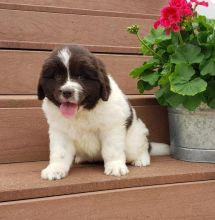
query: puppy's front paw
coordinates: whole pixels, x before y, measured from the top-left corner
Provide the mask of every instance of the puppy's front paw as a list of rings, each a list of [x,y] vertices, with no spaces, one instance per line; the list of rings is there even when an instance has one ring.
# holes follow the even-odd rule
[[[67,175],[69,170],[65,165],[58,163],[52,163],[54,164],[49,164],[46,168],[42,170],[41,174],[41,178],[43,179],[52,180],[58,180],[63,178]]]
[[[125,163],[126,162],[120,161],[110,161],[106,163],[105,164],[105,169],[104,173],[107,175],[120,176],[125,175],[130,172],[129,171]]]

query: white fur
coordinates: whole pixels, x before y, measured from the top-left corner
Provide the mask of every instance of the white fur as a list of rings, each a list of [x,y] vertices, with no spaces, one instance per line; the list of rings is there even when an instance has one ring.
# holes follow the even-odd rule
[[[65,118],[54,104],[46,98],[44,99],[42,107],[47,119],[49,126],[50,148],[50,161],[48,167],[42,171],[42,178],[51,180],[62,178],[66,176],[75,158],[76,164],[85,161],[98,161],[103,160],[105,165],[105,174],[117,176],[125,175],[129,172],[125,162],[130,163],[136,166],[146,166],[150,164],[150,156],[148,152],[149,145],[147,140],[148,130],[143,122],[139,119],[137,117],[134,109],[132,109],[134,115],[132,124],[127,131],[125,127],[125,123],[130,113],[130,109],[125,96],[113,79],[109,76],[111,91],[108,101],[99,101],[95,108],[89,111],[79,107],[79,110],[73,118],[69,119]],[[163,155],[161,151],[159,155]]]
[[[62,48],[58,53],[58,56],[61,60],[67,69],[69,69],[69,66],[68,68],[69,64],[69,61],[71,57],[71,55],[72,55],[70,50],[66,47]]]
[[[83,90],[82,86],[78,83],[73,81],[68,77],[68,79],[63,86],[62,85],[60,89],[63,91],[64,90],[74,91],[74,100],[75,102],[79,102],[79,97],[80,99],[79,95],[82,90]],[[63,96],[62,95],[61,99],[64,100]],[[69,77],[69,74],[68,75]]]
[[[74,91],[74,99],[76,100],[71,100],[78,102],[79,100],[79,95],[82,89],[83,89],[80,84],[76,82],[71,80],[69,70],[69,61],[72,55],[70,50],[66,47],[64,47],[58,52],[58,56],[62,62],[65,66],[67,70],[67,80],[64,85],[59,89],[63,90],[61,91],[66,90]],[[61,96],[61,99],[64,100],[63,96]]]

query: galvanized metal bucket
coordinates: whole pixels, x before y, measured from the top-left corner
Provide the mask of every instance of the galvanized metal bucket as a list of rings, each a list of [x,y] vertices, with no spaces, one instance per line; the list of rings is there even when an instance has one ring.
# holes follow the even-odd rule
[[[190,112],[182,107],[178,108],[169,108],[168,111],[169,120],[170,136],[171,153],[174,158],[187,161],[198,162],[206,162],[215,163],[215,110],[210,109],[203,106],[199,108],[194,112]]]

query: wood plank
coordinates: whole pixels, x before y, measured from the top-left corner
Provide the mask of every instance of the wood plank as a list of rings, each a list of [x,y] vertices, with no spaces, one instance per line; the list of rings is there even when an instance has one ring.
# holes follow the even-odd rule
[[[153,19],[128,18],[112,17],[65,14],[41,12],[28,11],[8,10],[0,9],[0,19],[1,21],[0,26],[1,30],[0,35],[0,48],[17,48],[40,49],[53,49],[54,46],[63,44],[76,43],[92,46],[91,50],[94,52],[108,52],[129,53],[138,52],[138,42],[135,36],[129,34],[126,30],[128,26],[135,23],[139,24],[143,33],[148,33],[149,29],[152,27]]]
[[[176,219],[191,220],[214,220],[215,212],[214,206],[215,200],[215,181],[205,181],[207,182],[185,183],[175,184],[160,186],[156,186],[140,187],[127,189],[106,191],[72,195],[47,198],[21,201],[8,202],[0,204],[0,218],[6,220],[17,220],[17,218],[24,220],[48,219],[57,220],[61,219],[64,220],[74,219],[87,220],[85,219],[94,220],[101,219],[105,220],[124,219],[133,219],[140,220],[147,219],[152,220],[156,219],[160,220],[165,219],[178,220]]]
[[[50,52],[39,51],[28,51],[6,50],[2,50],[0,53],[1,66],[0,75],[0,94],[36,94],[37,88],[37,84],[42,65],[45,59],[49,56]],[[129,94],[138,94],[136,86],[136,80],[131,78],[128,73],[134,68],[142,64],[148,58],[146,57],[134,55],[124,55],[102,54],[95,54],[98,58],[102,60],[105,64],[108,72],[111,73],[114,78],[122,89],[124,93]],[[146,94],[152,94],[154,91],[147,91]]]
[[[52,181],[42,180],[40,177],[41,170],[47,166],[48,162],[44,162],[40,161],[36,162],[19,163],[13,164],[0,164],[0,201],[7,201],[51,196],[82,193],[106,190],[145,186],[187,182],[214,180],[215,178],[215,167],[213,164],[184,162],[173,159],[169,157],[153,157],[151,165],[145,168],[141,168],[129,166],[130,171],[128,175],[123,177],[118,178],[104,175],[104,171],[103,164],[89,164],[79,165],[72,168],[68,176],[64,179],[57,181]]]
[[[160,0],[155,2],[148,0],[117,0],[119,1],[111,0],[99,0],[101,1],[93,0],[87,0],[89,1],[81,0],[66,0],[62,1],[54,0],[53,1],[47,0],[36,0],[38,1],[32,0],[0,0],[0,8],[4,8],[20,10],[48,11],[49,12],[71,13],[75,13],[74,9],[78,9],[84,13],[89,13],[89,11],[94,11],[98,13],[99,11],[105,13],[105,12],[120,13],[128,14],[149,15],[159,15],[161,9],[167,2],[167,0]]]
[[[16,99],[15,101],[11,100],[9,105],[14,107],[12,108],[0,108],[0,152],[1,150],[0,159],[0,163],[19,162],[29,161],[46,160],[48,159],[48,130],[45,118],[40,108],[38,107],[18,107],[20,104]],[[139,117],[143,119],[150,131],[150,141],[169,143],[169,136],[168,127],[167,112],[165,108],[158,105],[149,100],[149,105],[142,105],[134,106],[137,111]],[[26,101],[29,104],[34,104],[37,100],[30,99]],[[21,105],[26,106],[26,103],[21,98]],[[135,100],[134,102],[141,104],[141,100]],[[3,99],[5,101],[2,103],[8,102]]]
[[[0,126],[0,163],[17,162],[23,161],[27,161],[48,160],[48,147],[47,126],[46,121],[40,108],[0,108],[0,119],[1,117]]]

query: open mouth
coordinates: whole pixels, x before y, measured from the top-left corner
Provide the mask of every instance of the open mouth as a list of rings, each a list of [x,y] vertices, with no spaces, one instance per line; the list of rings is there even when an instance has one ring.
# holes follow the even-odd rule
[[[70,118],[74,117],[75,113],[76,114],[78,110],[78,104],[76,103],[68,102],[64,102],[60,104],[60,111],[64,117]]]

